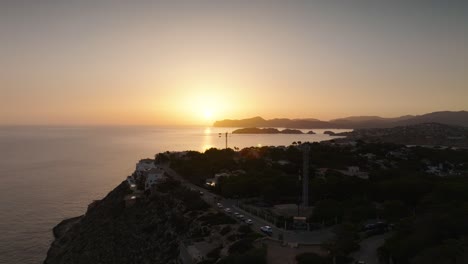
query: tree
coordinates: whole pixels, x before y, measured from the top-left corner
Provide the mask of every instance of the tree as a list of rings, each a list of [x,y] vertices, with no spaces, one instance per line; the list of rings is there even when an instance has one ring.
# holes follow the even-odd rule
[[[303,253],[296,256],[296,258],[297,264],[328,264],[330,263],[330,259],[323,257],[314,253]]]
[[[313,213],[311,218],[315,221],[318,222],[331,224],[332,223],[336,224],[341,220],[343,213],[343,209],[341,203],[335,200],[329,199],[320,201],[315,205]]]

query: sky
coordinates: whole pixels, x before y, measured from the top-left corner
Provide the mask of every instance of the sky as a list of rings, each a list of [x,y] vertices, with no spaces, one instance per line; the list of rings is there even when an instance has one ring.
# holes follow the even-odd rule
[[[216,120],[228,118],[233,119],[261,116],[265,118],[318,118],[323,120],[358,115],[376,115],[388,117],[445,110],[468,110],[468,2],[424,0],[404,1],[273,1],[240,0],[234,1],[197,0],[189,1],[153,1],[85,0],[77,1],[41,0],[1,0],[0,8],[0,125],[207,125]]]

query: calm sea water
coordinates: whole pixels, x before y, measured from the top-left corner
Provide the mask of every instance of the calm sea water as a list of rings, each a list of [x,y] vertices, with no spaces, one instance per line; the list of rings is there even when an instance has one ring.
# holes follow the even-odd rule
[[[232,131],[232,128],[212,128],[122,127],[0,127],[0,264],[12,263],[31,264],[42,263],[52,240],[52,228],[63,219],[83,214],[91,201],[102,198],[111,190],[133,172],[136,162],[142,158],[153,157],[156,153],[171,150],[203,150],[210,147],[223,148],[225,143],[224,138],[219,138],[218,133]],[[323,134],[324,130],[313,129],[317,135],[229,135],[229,147],[239,147],[275,145],[288,145],[295,141],[320,141],[330,139],[328,135]]]

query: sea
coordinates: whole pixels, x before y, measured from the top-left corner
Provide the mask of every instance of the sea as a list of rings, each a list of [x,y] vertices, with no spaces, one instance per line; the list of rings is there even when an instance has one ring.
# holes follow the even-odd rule
[[[203,151],[209,148],[225,148],[225,132],[231,132],[236,128],[192,127],[64,127],[17,126],[15,127],[0,127],[0,264],[35,264],[44,262],[48,248],[53,240],[52,228],[64,219],[84,214],[90,202],[102,198],[134,171],[136,163],[143,158],[151,158],[159,152],[192,150]],[[289,145],[294,141],[315,142],[332,139],[329,135],[323,134],[324,129],[314,129],[315,134],[284,134],[262,135],[228,134],[228,147],[272,146]],[[326,129],[336,132],[341,132],[350,130]]]

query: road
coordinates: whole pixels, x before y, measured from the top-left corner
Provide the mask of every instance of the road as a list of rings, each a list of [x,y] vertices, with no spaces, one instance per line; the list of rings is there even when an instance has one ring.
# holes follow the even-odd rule
[[[205,193],[201,196],[208,204],[221,211],[226,208],[231,208],[231,215],[235,212],[244,215],[246,219],[250,219],[253,221],[252,228],[255,231],[261,233],[260,227],[268,225],[272,227],[273,232],[272,237],[278,239],[280,234],[283,234],[283,239],[285,242],[305,244],[320,244],[329,241],[333,238],[333,233],[331,228],[312,231],[292,231],[279,228],[268,222],[263,219],[249,213],[241,209],[236,206],[236,200],[226,199],[223,197],[215,194],[204,188],[198,186],[187,181],[176,172],[166,165],[160,165],[168,175],[179,181],[188,188]],[[222,203],[223,209],[218,208],[217,203]]]
[[[377,249],[384,244],[385,240],[386,239],[392,235],[392,234],[393,233],[389,232],[384,234],[370,237],[365,239],[361,241],[359,251],[355,252],[351,255],[355,260],[359,260],[363,261],[367,264],[378,264],[379,262],[378,256]]]

